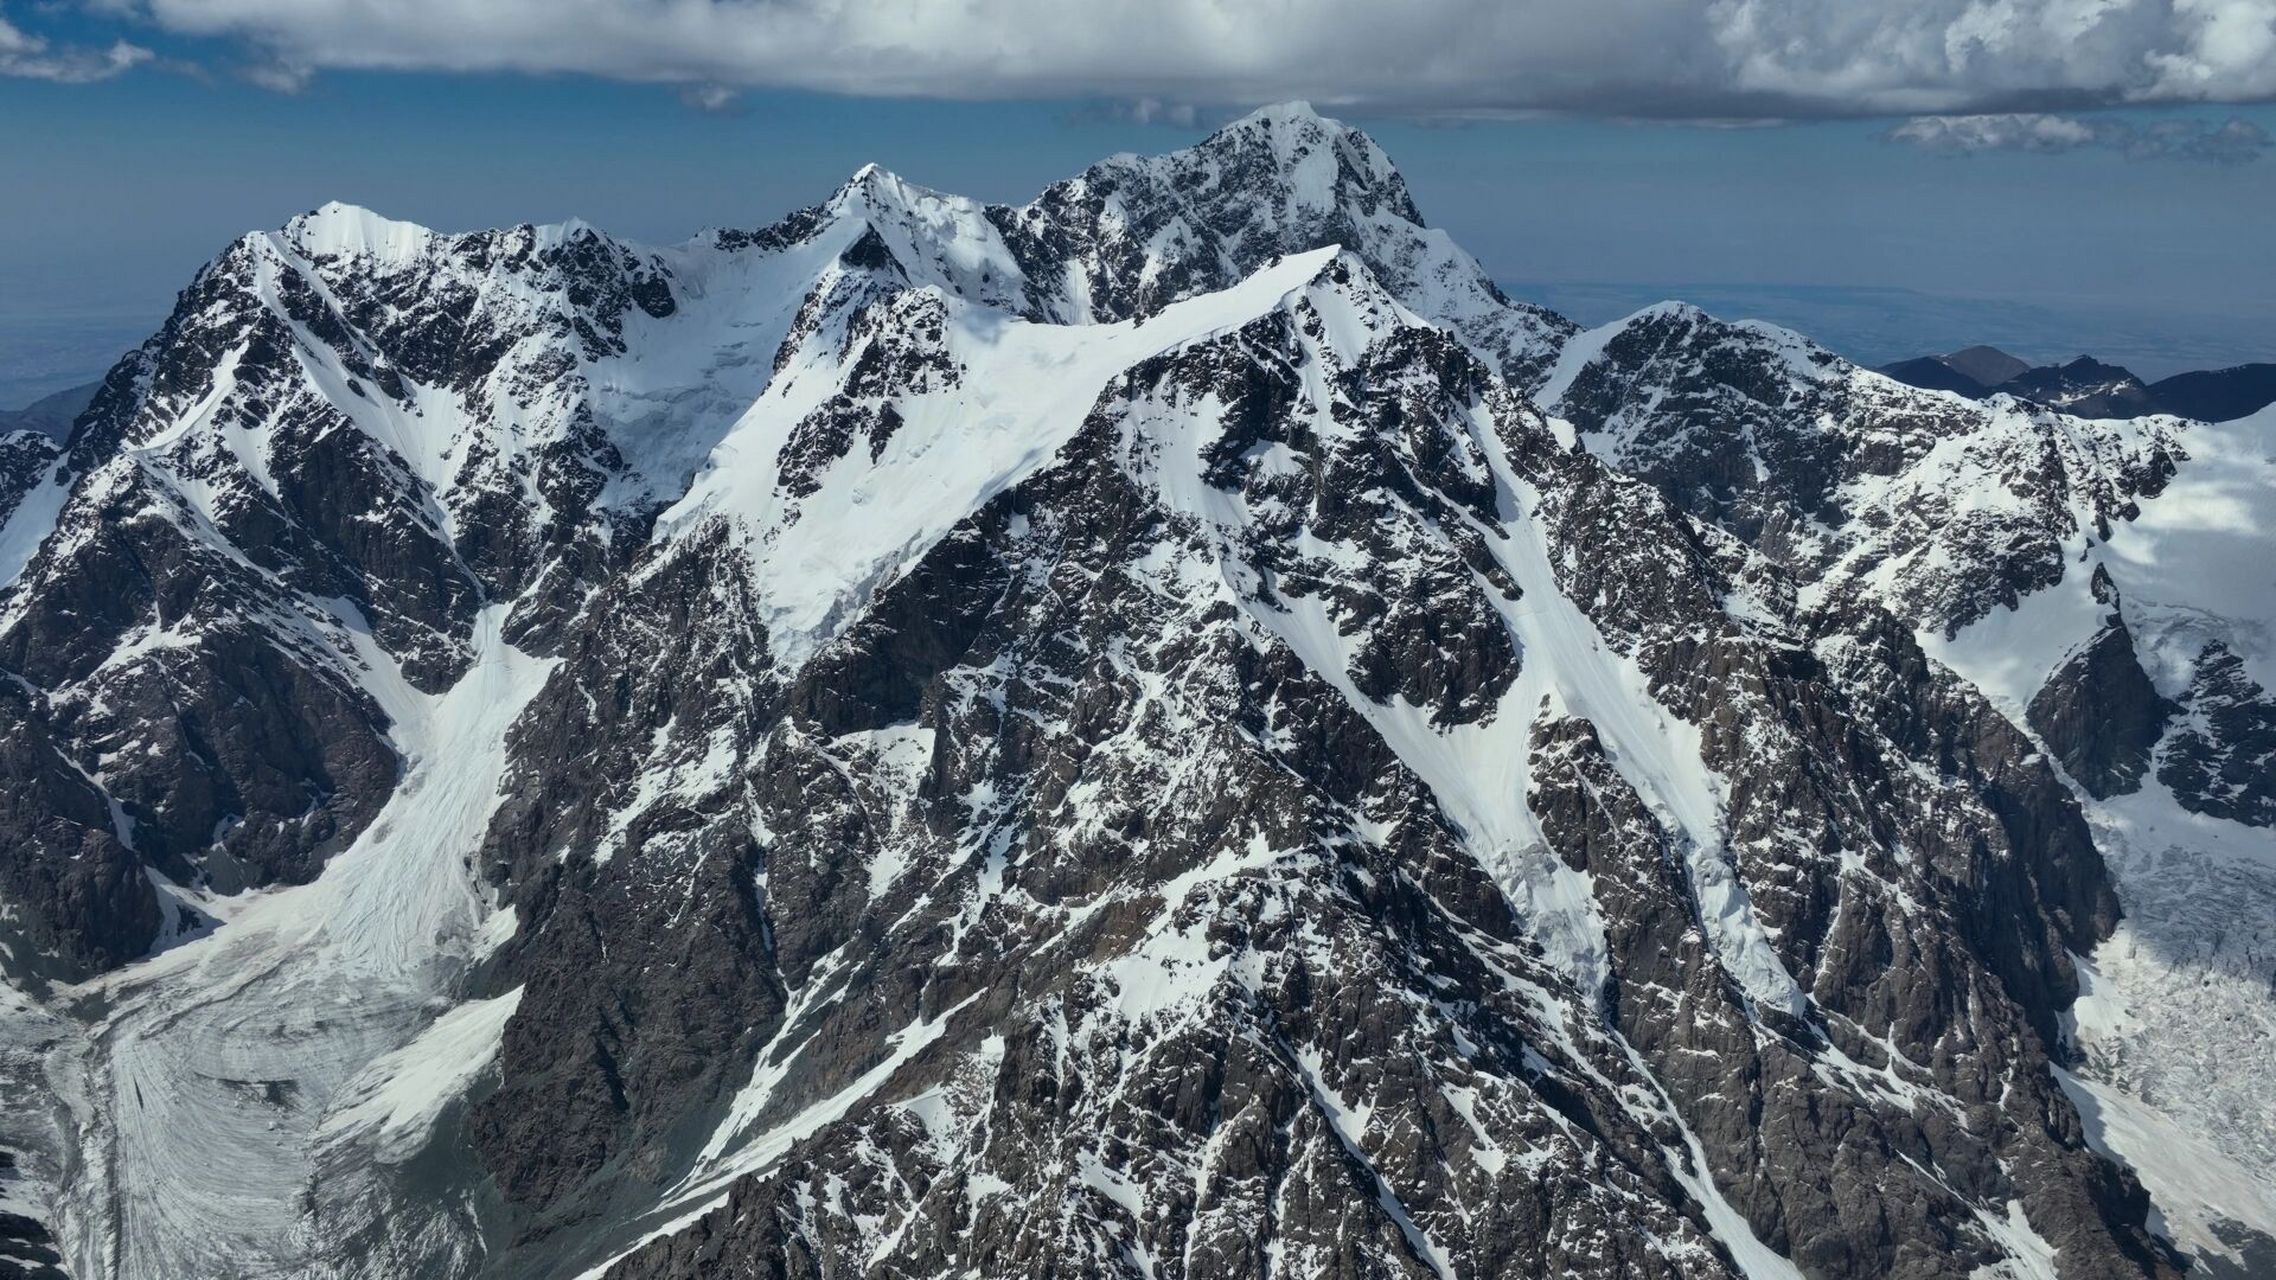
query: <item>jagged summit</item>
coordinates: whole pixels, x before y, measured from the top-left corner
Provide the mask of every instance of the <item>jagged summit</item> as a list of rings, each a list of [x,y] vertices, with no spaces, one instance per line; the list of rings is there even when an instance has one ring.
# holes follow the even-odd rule
[[[1284,187],[1292,203],[1324,209],[1349,198],[1379,198],[1389,203],[1401,218],[1420,226],[1423,218],[1408,196],[1403,178],[1387,154],[1362,131],[1318,114],[1307,102],[1291,102],[1264,107],[1224,126],[1191,149],[1195,152],[1219,155],[1239,165],[1245,151],[1260,148],[1270,156],[1273,168],[1285,175]]]
[[[418,261],[445,245],[465,239],[498,240],[519,239],[535,250],[552,249],[582,239],[607,235],[582,219],[573,217],[557,223],[536,224],[467,233],[443,233],[413,222],[389,218],[361,206],[333,200],[288,221],[280,234],[285,245],[313,258],[346,257],[367,260],[383,265],[403,265]]]
[[[1536,374],[1569,323],[1547,311],[1509,302],[1472,258],[1423,221],[1391,159],[1365,134],[1293,102],[1261,109],[1225,126],[1190,148],[1158,157],[1118,156],[1052,188],[1026,207],[989,206],[914,184],[873,163],[862,167],[825,203],[757,233],[710,233],[665,251],[614,238],[574,221],[456,238],[336,203],[294,220],[283,235],[297,251],[321,258],[345,256],[401,265],[427,255],[480,253],[489,244],[509,253],[554,253],[573,241],[598,239],[629,259],[657,260],[656,274],[703,269],[705,250],[811,243],[851,220],[876,231],[880,252],[917,280],[1032,318],[1062,323],[1108,322],[1142,315],[1178,299],[1228,287],[1280,256],[1341,243],[1362,257],[1410,306],[1461,333],[1492,364],[1522,378]]]
[[[1500,295],[1364,136],[1294,103],[1257,112],[1176,153],[1108,159],[1014,207],[961,200],[868,166],[820,203],[764,226],[652,249],[572,225],[443,235],[335,204],[238,243],[193,280],[164,329],[111,375],[65,444],[20,433],[0,457],[0,1208],[84,1276],[938,1275],[1576,1277],[1592,1280],[1821,1278],[2170,1280],[2183,1258],[2241,1260],[2276,1223],[2258,1199],[2276,1084],[2246,1072],[2268,1009],[2266,832],[2276,823],[2266,538],[2276,486],[2259,427],[2089,420],[2004,396],[1979,404],[1867,374],[1790,332],[1668,303],[1591,331]]]

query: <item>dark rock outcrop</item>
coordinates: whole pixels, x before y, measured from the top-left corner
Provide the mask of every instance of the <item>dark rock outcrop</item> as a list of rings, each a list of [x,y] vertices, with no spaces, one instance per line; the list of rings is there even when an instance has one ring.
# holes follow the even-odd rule
[[[2190,686],[2180,699],[2180,716],[2158,757],[2157,776],[2188,809],[2255,826],[2276,827],[2276,697],[2249,676],[2241,659],[2220,642],[2213,642],[2200,654]]]
[[[2096,598],[2113,609],[2101,628],[2087,644],[2060,664],[2026,710],[2029,726],[2047,742],[2070,775],[2097,799],[2138,790],[2175,707],[2159,693],[2142,667],[2108,575],[2098,566],[2093,583]]]

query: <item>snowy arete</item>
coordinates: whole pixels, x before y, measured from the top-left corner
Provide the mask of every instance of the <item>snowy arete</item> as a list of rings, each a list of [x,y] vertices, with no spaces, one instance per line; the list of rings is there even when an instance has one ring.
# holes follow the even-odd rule
[[[2219,426],[1909,388],[1777,329],[1664,304],[1595,331],[1509,298],[1421,214],[1374,142],[1303,107],[1271,107],[1171,156],[1111,158],[1019,208],[972,203],[866,168],[826,201],[772,225],[646,248],[577,224],[451,235],[333,205],[234,244],[194,279],[161,332],[119,364],[66,438],[0,437],[0,1271],[68,1277],[1437,1277],[2065,1280],[2276,1273],[2276,410]]]

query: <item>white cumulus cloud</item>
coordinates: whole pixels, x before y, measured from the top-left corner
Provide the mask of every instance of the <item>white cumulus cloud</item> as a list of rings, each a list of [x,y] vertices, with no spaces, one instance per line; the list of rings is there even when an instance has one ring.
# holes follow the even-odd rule
[[[1688,119],[2061,111],[2120,104],[2265,101],[2276,97],[2276,0],[83,0],[181,35],[243,39],[276,66],[577,73],[688,86],[712,99],[732,88],[787,87],[856,94],[952,97],[1099,97],[1147,103],[1151,112],[1305,97],[1327,106],[1442,114],[1548,111]]]

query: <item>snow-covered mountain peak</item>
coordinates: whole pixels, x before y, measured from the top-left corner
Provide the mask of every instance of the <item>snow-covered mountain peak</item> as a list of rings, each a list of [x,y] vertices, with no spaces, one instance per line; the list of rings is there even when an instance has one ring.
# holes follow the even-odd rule
[[[573,246],[604,243],[625,256],[648,256],[650,250],[604,233],[582,219],[464,232],[442,232],[411,221],[390,218],[361,206],[335,200],[289,220],[279,231],[253,234],[249,239],[267,241],[282,251],[322,265],[333,274],[389,275],[453,262],[480,271],[496,260],[512,271],[531,258],[544,258]]]
[[[1426,226],[1390,158],[1362,132],[1295,106],[1261,110],[1228,125],[1189,148],[1156,156],[1116,156],[1048,189],[1031,205],[996,215],[1015,251],[1046,256],[1065,266],[1049,271],[1030,269],[1040,310],[1067,318],[1140,316],[1170,300],[1225,287],[1280,255],[1338,243],[1360,257],[1406,306],[1457,332],[1490,366],[1524,385],[1532,381],[1573,326],[1560,316],[1504,298],[1475,260],[1442,232]]]
[[[1293,102],[1264,107],[1227,125],[1191,148],[1191,154],[1237,171],[1252,169],[1260,156],[1281,181],[1258,194],[1282,196],[1291,208],[1323,213],[1345,203],[1381,201],[1394,215],[1419,226],[1423,218],[1409,197],[1403,177],[1385,152],[1362,131],[1318,114],[1307,102]]]
[[[2030,589],[2063,577],[2067,543],[2082,531],[2105,537],[2112,521],[2128,518],[2135,496],[2155,493],[2184,453],[2186,424],[2170,418],[2100,422],[2071,418],[2004,394],[1978,403],[1951,393],[1916,388],[1853,364],[1790,330],[1758,321],[1724,321],[1688,304],[1663,303],[1573,337],[1536,393],[1544,409],[1570,424],[1587,446],[1626,472],[1651,480],[1689,511],[1738,535],[1812,584],[1807,599],[1837,598],[1862,588],[1900,615],[1938,634],[1966,625]]]
[[[1275,128],[1295,127],[1310,124],[1322,125],[1333,128],[1341,128],[1340,122],[1329,120],[1320,113],[1308,99],[1290,99],[1257,107],[1225,127],[1237,127],[1259,125]]]
[[[991,218],[989,207],[978,201],[931,190],[872,163],[857,171],[821,210],[824,221],[864,223],[876,238],[870,251],[899,269],[911,283],[929,284],[984,305],[1018,313],[1029,309],[1027,272]]]
[[[1045,204],[1062,188],[1125,205],[1171,201],[1179,213],[1224,242],[1220,251],[1234,261],[1302,246],[1293,242],[1334,224],[1360,233],[1343,238],[1357,252],[1369,253],[1383,236],[1423,231],[1422,218],[1390,158],[1361,131],[1322,117],[1301,103],[1265,108],[1228,124],[1188,148],[1156,156],[1118,155],[1045,194]]]
[[[280,236],[292,248],[312,258],[353,257],[396,264],[427,254],[437,233],[419,224],[386,218],[369,209],[334,200],[288,221]]]
[[[776,224],[650,249],[573,224],[448,234],[334,204],[232,246],[106,389],[66,447],[0,449],[0,662],[0,967],[100,984],[106,999],[1,1020],[0,1091],[40,1100],[0,1125],[0,1145],[57,1127],[36,1205],[81,1274],[533,1275],[850,1274],[1216,1274],[2021,1277],[2056,1255],[2100,1280],[2172,1275],[2140,1195],[2057,1084],[2052,1047],[2113,1017],[2075,1000],[2119,915],[2099,843],[2141,828],[2081,804],[2131,785],[2242,851],[2276,819],[2267,609],[2230,598],[2265,562],[2265,443],[2158,420],[2089,424],[2033,404],[1912,392],[1779,329],[1666,303],[1592,332],[1501,296],[1364,135],[1293,103],[1257,112],[1172,155],[1112,158],[1014,208],[934,192],[875,166]]]
[[[706,531],[724,525],[752,559],[752,575],[776,659],[793,670],[875,591],[972,511],[1053,460],[1084,424],[1108,383],[1144,360],[1249,322],[1324,288],[1342,305],[1326,307],[1346,334],[1398,305],[1370,281],[1364,262],[1332,246],[1280,260],[1227,290],[1173,303],[1150,318],[1071,327],[1014,318],[955,293],[923,285],[844,312],[802,336],[773,383],[719,444],[685,496],[656,522],[658,542],[710,544]]]
[[[944,206],[959,210],[977,210],[984,207],[980,202],[936,190],[911,181],[876,162],[867,162],[850,175],[826,204],[828,209],[856,213],[881,208],[899,210],[927,206]]]

